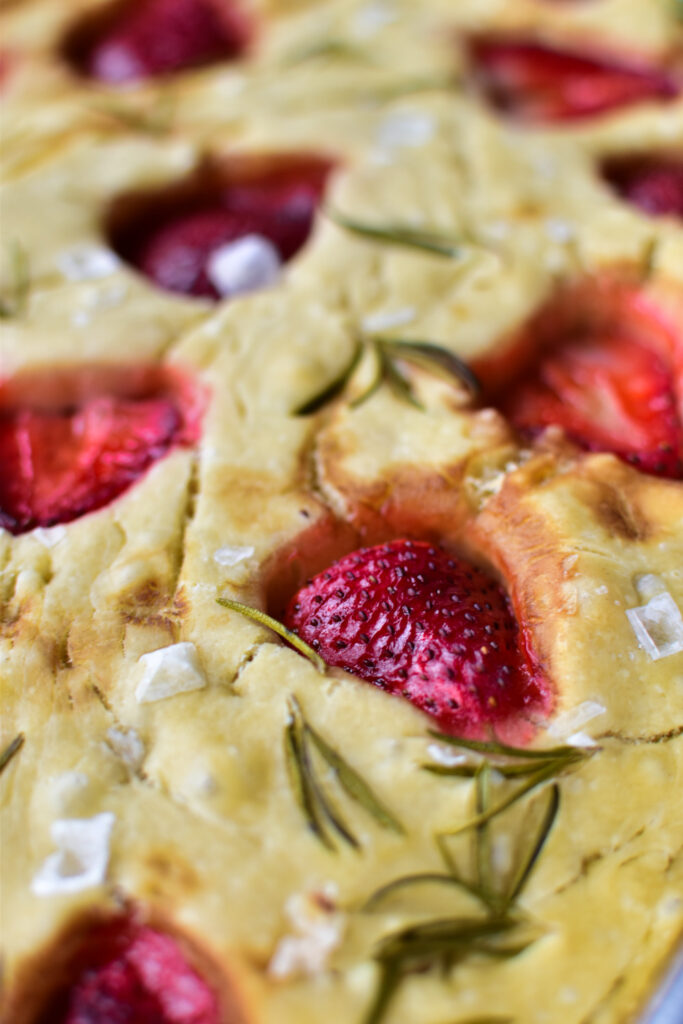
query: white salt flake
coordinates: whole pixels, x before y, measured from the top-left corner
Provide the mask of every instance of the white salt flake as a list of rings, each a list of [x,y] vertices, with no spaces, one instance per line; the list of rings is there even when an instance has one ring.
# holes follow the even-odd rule
[[[57,254],[56,261],[57,267],[66,279],[75,282],[92,280],[107,277],[116,272],[120,266],[120,260],[113,251],[107,248],[93,244],[81,244]]]
[[[66,527],[62,525],[57,525],[49,528],[38,527],[33,530],[31,535],[40,543],[47,548],[52,548],[62,541],[66,535]]]
[[[216,563],[224,567],[233,567],[253,557],[256,549],[252,546],[232,546],[226,545],[216,550],[213,555],[213,558]]]
[[[239,239],[221,246],[212,252],[207,262],[207,276],[222,297],[228,297],[249,292],[275,283],[279,276],[281,265],[281,259],[277,248],[266,238],[257,234],[248,234]]]
[[[669,592],[658,594],[642,606],[625,611],[640,646],[646,651],[652,660],[657,660],[683,652],[683,618],[679,608]]]
[[[393,23],[398,18],[394,5],[378,0],[378,2],[369,3],[358,9],[353,20],[353,31],[357,37],[370,38],[378,33],[383,28]]]
[[[456,766],[467,762],[467,755],[457,751],[450,747],[434,743],[430,743],[427,748],[427,753],[440,765],[447,767]]]
[[[132,728],[125,730],[120,728],[112,727],[107,732],[106,736],[108,745],[115,755],[133,771],[137,771],[141,766],[145,756],[145,747],[136,730]]]
[[[278,944],[268,967],[270,977],[280,979],[318,974],[326,970],[330,956],[341,943],[346,926],[346,916],[336,910],[331,888],[324,888],[321,892],[299,893],[290,897],[285,907],[285,911],[294,933],[283,937]]]
[[[139,703],[155,702],[182,693],[200,689],[206,686],[206,681],[200,666],[195,645],[190,642],[182,642],[142,655],[138,663],[144,667],[143,676],[136,689],[135,696]]]
[[[563,739],[577,732],[590,721],[606,712],[606,707],[596,701],[587,700],[559,714],[548,728],[548,735]]]
[[[109,812],[105,812],[88,819],[60,819],[52,823],[51,836],[58,850],[47,858],[33,879],[30,886],[36,896],[49,896],[75,893],[101,884],[105,879],[109,858],[109,846],[115,815]]]
[[[381,147],[390,148],[398,148],[403,147],[414,148],[424,145],[433,138],[436,126],[433,117],[418,111],[397,111],[386,117],[379,126],[377,137],[377,142]]]
[[[362,330],[367,333],[376,333],[394,328],[409,323],[415,319],[416,313],[414,307],[405,307],[392,311],[381,311],[368,315],[362,319],[361,324]]]
[[[638,596],[642,602],[646,603],[656,596],[664,593],[668,593],[666,585],[663,579],[656,574],[650,573],[636,575],[633,581]]]
[[[567,737],[565,741],[567,745],[579,748],[593,748],[598,746],[597,742],[591,736],[584,732],[579,731]]]
[[[559,244],[566,244],[574,238],[575,234],[575,229],[572,224],[558,218],[550,218],[545,221],[545,230],[549,239]]]

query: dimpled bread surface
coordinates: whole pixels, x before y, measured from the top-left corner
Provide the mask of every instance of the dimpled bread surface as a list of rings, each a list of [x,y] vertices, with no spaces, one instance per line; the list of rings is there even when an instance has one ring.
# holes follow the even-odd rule
[[[96,0],[0,2],[0,39],[8,56],[3,89],[0,292],[14,297],[18,246],[29,272],[28,293],[1,320],[0,382],[45,371],[155,363],[193,377],[205,399],[199,441],[176,447],[112,502],[73,521],[16,535],[0,529],[0,751],[24,736],[0,775],[2,1024],[36,1024],[72,942],[86,942],[90,923],[127,908],[179,938],[221,998],[222,1024],[364,1024],[377,993],[381,940],[418,920],[474,918],[482,910],[462,888],[414,888],[367,911],[368,898],[396,878],[445,870],[434,835],[456,831],[476,814],[475,781],[424,771],[429,759],[463,754],[434,740],[427,716],[342,669],[319,670],[265,626],[216,602],[223,597],[278,615],[304,581],[353,549],[403,536],[435,542],[497,575],[552,686],[552,713],[534,726],[532,750],[575,741],[585,757],[489,823],[493,870],[504,873],[532,837],[551,785],[558,785],[558,811],[515,907],[531,940],[521,950],[492,958],[461,947],[445,971],[429,963],[406,973],[381,1018],[388,1024],[507,1021],[517,1024],[624,1024],[637,1021],[683,935],[683,641],[677,631],[683,604],[683,482],[642,473],[610,453],[583,451],[558,429],[524,440],[496,408],[473,400],[464,383],[406,366],[418,406],[384,384],[362,403],[353,402],[373,373],[367,350],[349,389],[307,416],[299,410],[350,364],[360,338],[372,334],[435,343],[476,368],[497,355],[563,287],[591,279],[627,281],[678,331],[679,375],[683,383],[683,226],[675,217],[650,218],[612,193],[595,171],[602,157],[636,151],[683,152],[683,100],[642,103],[577,123],[523,126],[504,121],[483,103],[469,83],[463,35],[478,32],[534,33],[560,45],[605,47],[683,72],[683,21],[669,0],[593,0],[582,3],[421,0],[251,0],[244,4],[255,38],[240,58],[117,89],[77,76],[61,54],[66,31],[105,4]],[[108,248],[104,223],[117,196],[173,187],[211,162],[311,153],[334,164],[310,238],[270,287],[218,302],[171,294],[117,258],[101,277],[65,274],[64,255],[80,247]],[[294,697],[309,721],[402,823],[401,833],[385,828],[326,773],[326,783],[360,843],[331,850],[311,831],[296,799],[283,743]],[[34,881],[55,849],[53,823],[113,814],[106,871],[96,884],[72,892],[38,893]],[[146,655],[182,642],[195,645],[198,687],[155,700],[140,700]],[[384,242],[344,229],[339,213],[359,223],[436,231],[458,243],[452,256]],[[672,652],[656,658],[626,613],[668,594]]]

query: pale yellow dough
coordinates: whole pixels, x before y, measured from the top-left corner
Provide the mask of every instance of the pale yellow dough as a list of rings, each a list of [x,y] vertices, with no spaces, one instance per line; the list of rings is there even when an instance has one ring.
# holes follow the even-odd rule
[[[675,220],[650,220],[615,198],[593,173],[595,156],[622,150],[683,147],[683,100],[658,108],[650,104],[575,128],[519,131],[501,123],[474,98],[448,83],[462,67],[456,29],[532,29],[562,40],[637,48],[656,60],[682,35],[665,0],[608,0],[594,4],[471,2],[251,2],[265,29],[259,47],[243,61],[116,93],[76,80],[53,55],[66,24],[98,3],[26,0],[0,6],[2,44],[26,57],[8,91],[1,197],[3,242],[17,241],[26,253],[32,283],[25,312],[2,323],[0,374],[100,362],[162,361],[195,373],[210,395],[199,445],[171,453],[110,506],[45,534],[0,535],[0,751],[20,732],[26,740],[0,778],[4,1024],[30,1024],[24,987],[64,928],[84,914],[133,902],[194,941],[238,995],[246,1024],[361,1024],[376,985],[375,943],[418,910],[445,912],[432,893],[372,915],[360,911],[371,892],[400,875],[444,869],[432,837],[465,822],[473,810],[472,782],[427,774],[429,720],[405,703],[337,669],[324,676],[266,629],[216,604],[220,594],[263,608],[354,547],[411,530],[485,563],[502,578],[556,689],[555,713],[538,731],[537,746],[558,744],[552,724],[587,701],[605,709],[584,727],[601,749],[560,780],[560,814],[520,901],[540,932],[524,954],[501,962],[469,956],[454,971],[410,975],[387,1011],[386,1024],[442,1024],[497,1016],[522,1024],[625,1024],[636,1021],[683,932],[683,651],[655,661],[639,646],[626,612],[642,604],[641,577],[651,575],[683,611],[683,484],[646,477],[609,455],[584,455],[556,436],[524,449],[497,411],[472,409],[464,389],[415,373],[424,411],[408,407],[384,388],[356,409],[344,398],[311,418],[294,412],[350,361],[357,336],[379,321],[389,336],[429,339],[472,361],[497,350],[564,281],[618,268],[649,276],[646,287],[682,322],[683,230]],[[121,192],[179,182],[210,154],[319,152],[338,161],[325,198],[329,208],[365,222],[438,229],[467,242],[453,261],[352,236],[321,212],[311,239],[273,288],[216,306],[163,293],[124,264],[99,280],[70,282],[59,270],[65,252],[80,245],[106,245],[101,229],[108,204]],[[382,830],[352,802],[344,805],[363,849],[330,854],[307,829],[287,776],[282,739],[289,695],[404,823],[405,836]],[[49,828],[56,819],[115,814],[105,882],[71,896],[37,896],[31,883],[54,848]],[[277,951],[297,934],[290,902],[323,891],[333,903],[338,937],[322,963],[276,975]],[[194,644],[205,686],[152,703],[137,700],[145,654],[182,641]],[[346,56],[305,53],[325,38],[344,39],[359,52]],[[112,731],[140,742],[131,761],[112,740]],[[500,824],[501,850],[521,826],[514,814]],[[9,249],[0,261],[0,289],[12,287]],[[467,897],[454,895],[447,912],[473,913]],[[137,129],[115,113],[141,113]],[[239,550],[232,567],[217,552]]]

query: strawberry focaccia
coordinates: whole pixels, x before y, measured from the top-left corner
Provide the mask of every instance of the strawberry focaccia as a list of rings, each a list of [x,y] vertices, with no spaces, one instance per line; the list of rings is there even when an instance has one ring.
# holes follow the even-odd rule
[[[683,721],[683,237],[678,196],[681,108],[676,92],[674,12],[625,1],[617,32],[593,4],[521,3],[515,13],[463,3],[456,16],[436,0],[405,9],[349,3],[261,5],[259,39],[237,55],[244,93],[235,88],[234,54],[212,66],[222,34],[205,30],[219,6],[167,0],[116,9],[68,31],[69,75],[51,49],[76,14],[89,17],[101,5],[50,2],[12,3],[2,15],[37,76],[33,99],[19,73],[6,91],[11,123],[24,123],[3,187],[2,374],[0,381],[0,636],[3,1024],[255,1024],[509,1022],[624,1024],[640,1015],[680,937],[683,827],[678,789]],[[113,52],[120,66],[145,72],[122,93],[84,74]],[[61,75],[50,100],[56,133],[33,100]],[[167,25],[180,64],[155,64]],[[177,96],[179,116],[167,122],[154,104]],[[595,46],[580,60],[575,52],[590,25]],[[116,118],[88,109],[104,99],[119,106]],[[451,77],[467,56],[467,92]]]

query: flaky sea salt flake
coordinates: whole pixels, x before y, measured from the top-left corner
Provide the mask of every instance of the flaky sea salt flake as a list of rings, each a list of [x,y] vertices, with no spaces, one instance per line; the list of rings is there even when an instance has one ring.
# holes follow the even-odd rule
[[[680,609],[669,592],[658,594],[642,606],[626,610],[626,614],[632,627],[640,646],[646,651],[652,660],[658,660],[683,652],[683,619]]]
[[[258,234],[248,234],[234,241],[221,246],[212,252],[207,263],[207,274],[211,282],[222,297],[229,297],[245,293],[274,284],[278,278],[281,266],[281,260],[278,250],[270,240]]]
[[[110,837],[116,816],[108,811],[87,819],[60,819],[52,823],[51,834],[58,851],[49,856],[32,880],[31,887],[36,896],[47,896],[71,894],[100,885],[105,879],[109,858]]]
[[[85,243],[60,252],[56,257],[56,263],[59,270],[66,279],[73,282],[77,282],[100,279],[109,276],[118,270],[121,262],[113,251],[105,247],[94,244]]]
[[[200,689],[206,686],[206,680],[201,669],[195,645],[190,642],[180,642],[140,656],[139,663],[143,668],[143,675],[135,691],[135,696],[138,703],[149,703],[159,701],[178,694]]]
[[[232,546],[226,545],[216,550],[213,555],[214,561],[219,565],[225,567],[233,567],[242,562],[246,561],[254,556],[255,550],[254,546]]]

